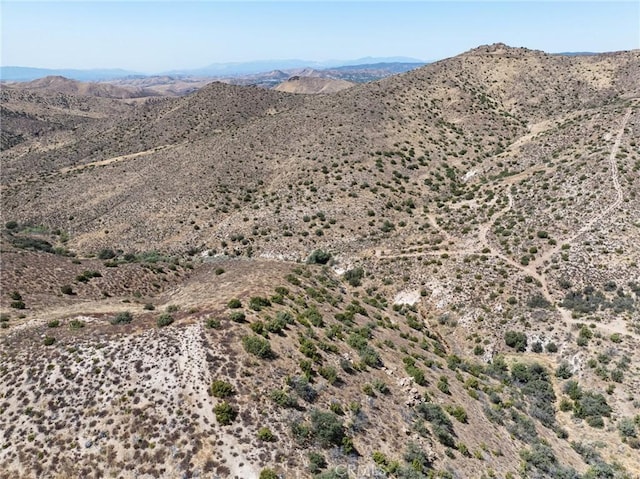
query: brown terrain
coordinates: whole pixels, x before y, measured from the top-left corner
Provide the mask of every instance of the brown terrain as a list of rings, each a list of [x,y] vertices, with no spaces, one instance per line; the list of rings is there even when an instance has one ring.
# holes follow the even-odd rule
[[[181,98],[155,97],[133,100],[68,90],[2,87],[0,410],[0,477],[160,477],[627,478],[640,478],[640,97],[640,50],[570,58],[495,43],[407,73],[321,95],[302,95],[215,82]]]
[[[306,76],[293,76],[273,88],[275,90],[290,93],[308,94],[329,93],[334,93],[354,86],[354,83],[339,79]]]

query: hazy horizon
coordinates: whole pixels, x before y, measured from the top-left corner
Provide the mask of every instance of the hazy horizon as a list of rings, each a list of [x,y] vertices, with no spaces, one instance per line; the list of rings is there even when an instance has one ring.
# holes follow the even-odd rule
[[[349,60],[367,57],[409,57],[429,61],[450,57],[483,44],[502,42],[512,46],[543,50],[550,53],[583,51],[598,52],[636,49],[640,47],[640,2],[533,2],[511,1],[472,2],[394,2],[386,1],[316,2],[300,1],[278,2],[223,2],[211,1],[189,2],[166,1],[124,2],[97,1],[91,2],[16,2],[2,2],[2,36],[1,65],[51,69],[121,69],[144,73],[152,73],[201,68],[214,63],[223,63],[291,59],[310,61]]]

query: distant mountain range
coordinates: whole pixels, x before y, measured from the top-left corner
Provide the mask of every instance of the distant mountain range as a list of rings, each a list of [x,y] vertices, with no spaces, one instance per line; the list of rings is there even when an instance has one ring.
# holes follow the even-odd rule
[[[141,74],[121,69],[89,69],[85,70],[79,69],[51,69],[27,67],[15,66],[4,66],[0,68],[0,79],[6,81],[30,81],[50,76],[59,76],[80,81],[111,80],[131,76],[139,75]]]
[[[214,63],[202,68],[176,70],[158,73],[158,75],[163,75],[197,77],[229,77],[261,73],[276,70],[287,70],[303,68],[322,69],[351,66],[369,65],[383,63],[411,63],[417,66],[424,65],[424,61],[418,59],[405,57],[365,57],[360,59],[350,60],[333,60],[322,62],[295,59],[275,60],[265,60],[245,62]],[[0,70],[0,79],[6,81],[30,81],[49,76],[63,76],[67,78],[82,81],[100,81],[127,78],[142,78],[155,75],[120,69],[51,69],[15,66],[2,66]]]

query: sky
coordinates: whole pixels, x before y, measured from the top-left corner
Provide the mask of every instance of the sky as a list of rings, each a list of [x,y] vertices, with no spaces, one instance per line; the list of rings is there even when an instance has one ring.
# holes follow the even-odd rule
[[[279,59],[300,59],[317,61],[354,59],[364,57],[406,56],[428,61],[450,57],[483,44],[502,42],[512,46],[544,50],[551,53],[574,51],[614,51],[640,48],[640,0],[622,1],[491,1],[485,2],[445,1],[304,1],[177,1],[10,1],[0,0],[1,34],[0,65],[48,68],[120,68],[145,73],[203,67],[213,63]]]

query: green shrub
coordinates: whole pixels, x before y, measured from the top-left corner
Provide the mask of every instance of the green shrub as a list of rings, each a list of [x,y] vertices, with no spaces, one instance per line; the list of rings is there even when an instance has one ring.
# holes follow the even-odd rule
[[[25,309],[26,307],[24,301],[20,300],[15,300],[10,303],[11,308],[18,309]]]
[[[241,323],[245,321],[246,317],[245,313],[242,311],[234,311],[230,313],[229,318],[232,321],[239,323]]]
[[[335,413],[327,411],[321,411],[316,409],[311,412],[310,418],[311,420],[311,433],[313,437],[320,446],[324,448],[335,446],[341,446],[345,436],[344,427],[341,419]]]
[[[227,307],[231,309],[237,309],[242,307],[242,305],[241,301],[237,298],[233,298],[227,303]]]
[[[297,400],[282,390],[273,390],[270,395],[271,400],[281,407],[289,408],[293,408],[297,407]]]
[[[19,301],[23,299],[23,298],[19,292],[18,291],[14,291],[9,294],[10,298],[15,301]]]
[[[559,365],[555,372],[555,376],[564,379],[568,379],[573,376],[573,373],[571,365],[566,361],[562,361]]]
[[[222,425],[229,425],[234,421],[237,416],[237,412],[230,404],[224,401],[214,406],[214,411],[217,421]]]
[[[145,310],[151,311],[155,310],[155,306],[154,305],[150,303],[146,303],[143,308]]]
[[[63,285],[61,288],[61,292],[66,295],[70,295],[74,294],[72,287],[69,285]]]
[[[330,403],[329,407],[330,411],[340,416],[344,416],[344,411],[340,403],[334,401]]]
[[[165,327],[171,325],[174,321],[174,319],[172,315],[168,313],[163,313],[158,317],[157,322],[157,326],[160,327]]]
[[[317,391],[313,388],[309,382],[309,379],[305,376],[298,376],[289,379],[288,382],[289,387],[302,399],[307,402],[311,403],[315,401],[318,395]]]
[[[587,419],[588,424],[596,423],[600,424],[601,421],[593,418],[600,418],[603,416],[609,417],[611,415],[612,409],[608,404],[604,396],[601,394],[587,391],[583,393],[580,398],[575,401],[574,408],[574,415],[579,418]],[[598,425],[592,427],[602,427]]]
[[[417,412],[426,420],[430,422],[433,426],[433,432],[441,443],[449,447],[455,447],[453,424],[440,406],[434,403],[425,402],[427,403],[420,403],[416,408]]]
[[[505,333],[505,341],[506,345],[515,349],[519,352],[523,352],[526,350],[527,342],[527,337],[525,333],[521,332],[512,331],[510,330]]]
[[[373,388],[382,394],[389,394],[390,392],[389,388],[385,382],[379,379],[374,379],[372,383]]]
[[[274,442],[275,440],[275,436],[271,430],[268,427],[264,426],[266,427],[262,427],[258,430],[257,435],[258,439],[265,442]]]
[[[133,316],[128,310],[124,312],[119,313],[111,320],[111,324],[115,325],[122,324],[126,324],[132,322],[133,318]]]
[[[451,394],[450,392],[448,380],[445,376],[440,376],[440,377],[437,384],[437,388],[442,392],[449,395]]]
[[[75,330],[77,330],[85,327],[85,323],[83,321],[76,319],[74,319],[70,321],[69,324],[70,329]]]
[[[462,423],[467,423],[468,419],[467,413],[466,413],[465,409],[461,406],[446,406],[445,408],[447,412],[457,420]]]
[[[344,273],[344,278],[351,286],[356,287],[361,285],[361,281],[364,276],[364,268],[358,267],[353,269],[349,270]]]
[[[98,258],[102,260],[107,260],[115,258],[117,255],[112,249],[106,248],[101,250],[100,250],[98,254]]]
[[[331,253],[318,249],[312,252],[308,258],[307,261],[308,264],[321,264],[323,265],[328,263],[331,258]]]
[[[234,389],[232,385],[226,381],[222,380],[214,380],[211,385],[210,390],[211,394],[215,397],[220,398],[225,398],[230,396],[234,394]]]
[[[208,318],[206,322],[206,327],[212,329],[218,329],[221,327],[221,323],[219,319],[215,318]]]
[[[259,479],[279,479],[278,475],[274,470],[269,468],[266,468],[261,470],[259,477]]]
[[[278,314],[275,318],[269,318],[266,323],[265,327],[267,331],[276,334],[281,334],[284,329],[286,328],[289,323],[287,321],[282,315]]]
[[[319,473],[319,472],[327,467],[327,463],[323,455],[314,451],[308,453],[309,464],[308,469],[310,473],[315,474]]]
[[[406,477],[410,478],[417,477],[427,477],[422,474],[422,472],[427,472],[431,466],[431,462],[428,456],[419,445],[413,442],[409,442],[403,458],[410,466],[414,473],[401,477]]]
[[[338,380],[338,376],[336,368],[332,366],[323,366],[318,369],[318,373],[330,383],[328,384],[334,385]]]
[[[54,344],[56,340],[54,337],[46,336],[45,337],[43,342],[45,346],[49,346]]]
[[[271,303],[269,299],[262,297],[257,296],[255,297],[251,297],[250,300],[249,304],[249,308],[255,311],[260,311],[263,309],[262,308],[271,306]]]
[[[271,359],[274,355],[268,340],[259,336],[254,335],[252,336],[244,336],[242,339],[242,343],[244,348],[247,352],[256,356],[262,359]]]
[[[633,419],[629,418],[623,418],[619,421],[617,426],[621,436],[624,438],[636,437],[637,433],[636,429],[636,425]]]

